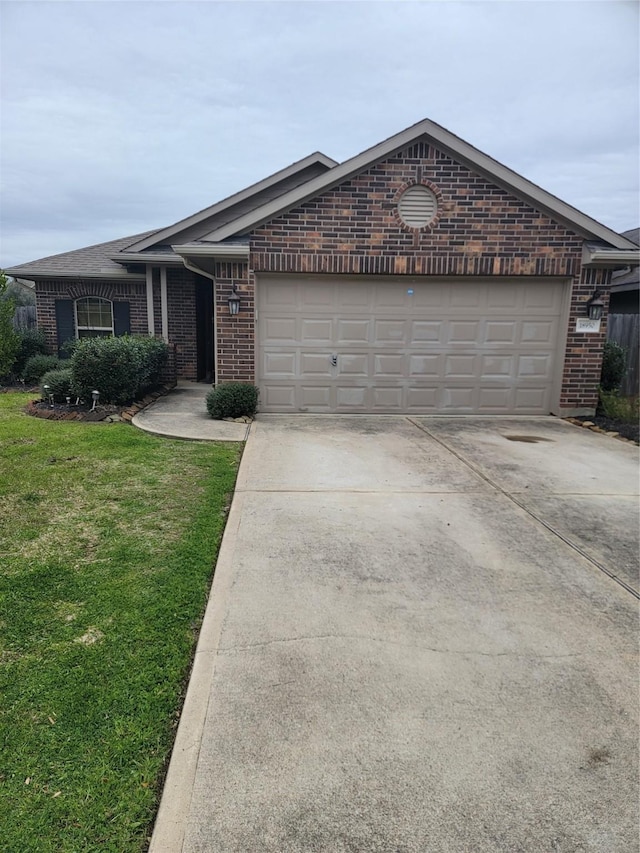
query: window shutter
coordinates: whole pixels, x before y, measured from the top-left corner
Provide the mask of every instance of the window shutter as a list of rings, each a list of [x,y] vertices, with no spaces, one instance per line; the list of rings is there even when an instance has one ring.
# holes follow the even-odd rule
[[[62,349],[65,342],[75,338],[73,300],[62,299],[60,300],[55,300],[55,309],[57,336],[58,352],[59,358],[69,358],[69,353]]]
[[[114,332],[115,336],[121,336],[126,334],[130,334],[130,302],[113,302]]]

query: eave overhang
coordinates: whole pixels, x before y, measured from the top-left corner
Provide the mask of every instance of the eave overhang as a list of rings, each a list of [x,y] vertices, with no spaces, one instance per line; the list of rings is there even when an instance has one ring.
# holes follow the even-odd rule
[[[595,247],[585,244],[583,248],[582,265],[586,267],[599,268],[617,269],[636,266],[640,265],[640,249],[613,249],[605,247]]]

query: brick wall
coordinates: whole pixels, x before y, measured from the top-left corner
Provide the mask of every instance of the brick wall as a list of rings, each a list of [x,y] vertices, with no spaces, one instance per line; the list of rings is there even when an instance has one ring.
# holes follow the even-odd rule
[[[233,381],[255,382],[255,287],[253,278],[246,263],[216,263],[215,268],[216,329],[217,371],[216,382]],[[241,298],[239,315],[230,316],[228,302],[234,283]]]
[[[57,352],[58,343],[56,326],[55,301],[59,299],[75,299],[85,296],[93,296],[105,298],[114,301],[126,301],[130,303],[130,311],[131,333],[136,334],[148,334],[145,282],[130,282],[83,280],[54,279],[36,282],[37,310],[38,326],[44,330],[49,350],[53,353]]]
[[[327,274],[461,276],[562,276],[572,280],[571,311],[568,329],[575,329],[577,317],[584,316],[584,304],[597,285],[608,289],[609,272],[581,270],[583,238],[426,143],[418,143],[255,230],[251,236],[251,268],[253,272],[323,273]],[[592,410],[596,402],[602,350],[606,332],[605,322],[599,335],[583,335],[569,332],[560,406],[573,410]],[[417,183],[427,185],[438,197],[437,220],[422,229],[410,229],[398,218],[397,203],[404,190]],[[254,287],[251,275],[246,280],[247,302],[253,304]],[[243,350],[242,363],[253,364],[253,358]],[[253,373],[243,372],[242,378],[253,378]]]

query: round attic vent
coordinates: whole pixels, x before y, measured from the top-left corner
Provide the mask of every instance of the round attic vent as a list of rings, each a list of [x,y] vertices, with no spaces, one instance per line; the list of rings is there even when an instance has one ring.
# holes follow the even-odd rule
[[[424,227],[434,219],[437,209],[437,200],[435,195],[428,187],[421,185],[414,185],[405,191],[398,202],[398,212],[401,219],[407,226],[414,228]]]

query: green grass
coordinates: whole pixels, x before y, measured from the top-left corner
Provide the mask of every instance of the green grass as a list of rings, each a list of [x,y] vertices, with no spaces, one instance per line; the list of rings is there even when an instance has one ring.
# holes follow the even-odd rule
[[[153,437],[125,424],[86,424],[42,421],[22,414],[29,394],[0,393],[0,850],[20,852],[140,851],[146,848],[176,727],[192,655],[238,465],[241,445],[182,442]]]

